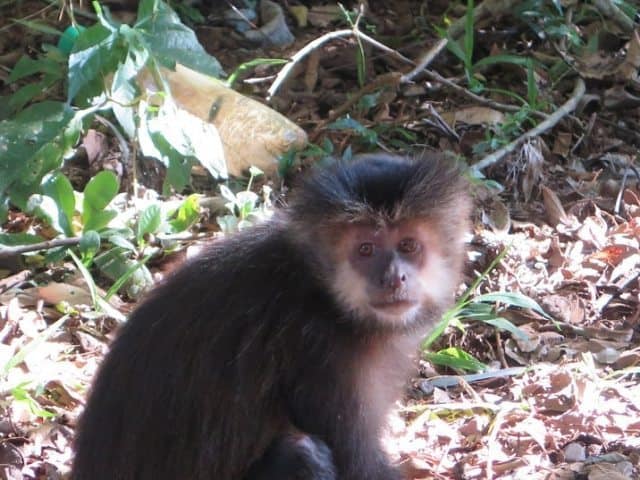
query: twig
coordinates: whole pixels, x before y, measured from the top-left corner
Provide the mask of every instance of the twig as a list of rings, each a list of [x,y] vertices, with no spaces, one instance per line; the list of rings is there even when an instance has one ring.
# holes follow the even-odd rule
[[[27,281],[32,275],[32,272],[29,270],[23,270],[8,277],[0,279],[0,293],[1,293]]]
[[[272,85],[268,90],[266,98],[268,102],[276,93],[295,65],[315,49],[327,42],[334,39],[353,35],[355,37],[366,42],[383,51],[409,64],[414,65],[412,60],[363,33],[358,29],[357,24],[351,29],[346,29],[328,33],[310,42],[290,58],[290,62],[286,64],[278,74]]]
[[[634,29],[634,21],[626,15],[623,11],[610,0],[594,0],[594,5],[604,17],[612,19],[614,23],[626,33],[631,33]]]
[[[6,246],[0,247],[0,259],[9,258],[25,253],[41,250],[46,250],[63,246],[74,246],[80,243],[81,237],[73,237],[71,238],[61,238],[27,245],[13,246]]]
[[[260,28],[253,22],[237,7],[231,2],[229,0],[225,0],[225,2],[230,9],[244,21],[253,29],[254,29],[256,30]]]
[[[585,92],[585,84],[582,78],[578,78],[571,96],[562,106],[545,120],[510,143],[482,159],[472,167],[475,171],[480,171],[500,161],[507,155],[515,150],[528,139],[535,137],[554,127],[559,121],[574,110]]]
[[[415,68],[406,74],[401,78],[401,83],[408,83],[412,82],[414,78],[418,75],[422,73],[427,73],[426,70],[427,66],[437,57],[446,46],[448,41],[445,37],[437,42],[434,46],[425,53]]]
[[[347,101],[328,114],[327,118],[318,123],[314,130],[316,131],[322,128],[326,125],[349,111],[351,107],[355,104],[364,96],[384,87],[395,87],[399,84],[400,74],[397,72],[390,72],[376,77],[374,81],[366,85],[355,94],[349,97]]]
[[[494,101],[478,95],[448,79],[442,76],[436,72],[431,70],[424,70],[424,74],[431,79],[443,84],[457,92],[468,97],[478,103],[501,111],[512,112],[518,112],[521,107]],[[549,119],[548,115],[542,112],[531,109],[530,114],[544,120]]]
[[[328,33],[312,41],[292,56],[290,62],[286,64],[278,74],[275,80],[269,89],[266,98],[268,102],[276,93],[295,65],[315,49],[321,45],[333,39],[348,36],[353,33],[351,29],[345,29]]]

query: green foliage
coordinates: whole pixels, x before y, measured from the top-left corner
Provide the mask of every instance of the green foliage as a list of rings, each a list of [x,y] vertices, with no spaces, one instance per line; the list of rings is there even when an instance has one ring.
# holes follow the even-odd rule
[[[553,40],[567,39],[571,45],[578,46],[582,44],[582,40],[575,26],[567,24],[562,5],[559,0],[526,0],[515,5],[514,14],[524,22],[539,38],[543,38],[547,37]]]
[[[117,215],[116,210],[107,210],[107,207],[117,194],[119,188],[119,184],[117,178],[113,172],[107,171],[100,172],[88,182],[84,189],[82,213],[83,221],[83,232],[94,230],[98,231],[106,227]]]
[[[200,214],[198,195],[194,194],[186,198],[180,206],[174,211],[169,213],[168,217],[169,231],[172,233],[177,233],[185,231],[198,221]]]
[[[135,298],[151,286],[153,282],[151,274],[145,263],[159,251],[159,247],[151,240],[155,237],[162,239],[169,235],[179,234],[188,230],[198,221],[200,214],[198,195],[192,195],[184,199],[178,206],[168,203],[151,203],[144,207],[135,220],[131,219],[130,223],[133,228],[111,229],[103,229],[100,233],[100,237],[106,239],[111,247],[98,254],[96,249],[90,258],[103,275],[115,282],[105,297],[105,301],[118,290],[123,289],[131,298]],[[93,246],[95,250],[95,241]]]
[[[35,416],[44,419],[54,418],[56,415],[43,408],[37,400],[36,400],[31,392],[35,391],[36,396],[41,393],[43,389],[41,385],[34,388],[30,388],[33,382],[29,381],[25,381],[9,389],[15,403],[22,403],[26,405],[30,413]]]
[[[44,240],[41,236],[25,233],[14,233],[10,234],[4,233],[0,233],[0,246],[16,246],[34,244],[44,241]]]
[[[156,232],[160,226],[162,220],[160,207],[156,204],[151,204],[141,213],[138,220],[136,238],[139,244],[144,242],[145,236]]]
[[[41,96],[65,78],[64,76],[66,68],[66,56],[58,49],[51,46],[46,46],[44,53],[39,56],[37,61],[27,56],[22,57],[16,64],[10,74],[7,83],[12,84],[29,77],[34,76],[37,80],[22,86],[8,98],[6,114],[11,115],[23,109],[25,106],[36,98]]]
[[[81,114],[77,114],[67,105],[57,102],[46,101],[32,106],[18,114],[13,120],[0,122],[0,151],[4,152],[0,159],[0,201],[8,199],[22,210],[26,209],[28,198],[33,193],[40,192],[40,185],[44,176],[50,172],[59,168],[63,158],[72,148],[79,139]]]
[[[357,43],[356,60],[356,68],[359,87],[364,86],[366,78],[366,59],[364,47],[360,37],[356,35],[355,39]],[[338,5],[343,16],[351,28],[356,28],[356,22],[360,20],[359,15],[354,12],[348,12],[343,5],[339,3]]]
[[[451,37],[446,30],[439,28],[438,30],[439,34],[448,39],[447,46],[448,50],[462,62],[469,87],[471,91],[478,92],[483,91],[483,85],[474,74],[473,56],[475,43],[474,38],[474,20],[473,16],[474,10],[474,0],[467,0],[467,8],[465,16],[464,30],[464,34],[462,43]]]
[[[79,247],[78,247],[81,255],[82,263],[85,265],[90,265],[93,259],[100,249],[101,243],[100,235],[94,230],[89,230],[83,234],[80,240]]]
[[[549,315],[533,300],[523,294],[515,292],[495,292],[481,295],[471,298],[472,294],[483,280],[503,258],[507,251],[506,248],[475,281],[458,301],[455,306],[446,312],[427,338],[423,342],[421,347],[426,357],[438,364],[464,370],[477,371],[483,368],[482,364],[465,352],[456,350],[446,349],[435,354],[426,352],[430,346],[440,337],[447,327],[452,326],[464,330],[464,324],[479,321],[508,332],[515,337],[524,340],[528,340],[528,335],[507,319],[498,314],[498,308],[513,307],[529,309],[550,320]]]
[[[56,201],[62,197],[43,191],[42,178],[53,172],[60,183],[58,171],[64,158],[71,153],[78,140],[85,121],[90,121],[96,111],[112,111],[129,137],[136,141],[141,129],[145,141],[140,141],[142,154],[162,160],[168,168],[165,191],[172,187],[181,191],[189,182],[190,167],[198,160],[215,176],[225,176],[226,170],[221,159],[211,158],[210,139],[216,137],[198,119],[185,117],[176,106],[158,69],[161,65],[172,69],[178,60],[185,66],[218,77],[223,73],[218,61],[206,53],[197,40],[193,31],[181,23],[176,14],[162,1],[146,0],[140,3],[138,19],[133,27],[118,23],[104,14],[97,3],[98,23],[87,28],[69,27],[62,36],[58,47],[47,46],[45,55],[35,59],[24,57],[17,62],[8,79],[9,84],[32,77],[38,80],[22,87],[8,99],[8,114],[21,111],[11,119],[0,122],[0,151],[5,152],[0,158],[0,221],[4,217],[9,202],[25,210],[31,195],[44,195]],[[30,207],[52,221],[66,235],[72,234],[69,220],[70,204],[58,205],[58,213],[50,205],[50,200],[34,198]],[[47,101],[34,104],[22,111],[25,105],[64,78],[67,82],[67,103]],[[141,90],[136,78],[145,70],[155,79],[160,95]],[[106,224],[108,215],[101,212],[99,217],[91,217],[88,228]],[[68,43],[74,43],[67,60],[63,51],[70,49]],[[150,102],[152,98],[162,100],[159,104]],[[80,109],[73,109],[71,103],[84,107]],[[65,78],[65,63],[69,66]]]
[[[222,231],[226,233],[237,231],[259,222],[271,216],[273,212],[271,206],[270,198],[271,189],[266,185],[262,187],[262,202],[260,202],[260,197],[255,192],[251,191],[251,186],[255,177],[262,175],[262,171],[255,167],[250,167],[250,179],[246,189],[234,194],[226,185],[220,185],[220,190],[221,194],[227,201],[225,207],[229,210],[230,214],[218,217],[216,220]]]
[[[118,283],[118,288],[124,285],[126,293],[132,298],[136,298],[146,290],[154,283],[150,272],[143,263],[137,260],[130,254],[134,253],[129,248],[114,247],[96,256],[94,260],[96,266],[100,269],[101,273],[111,280]]]
[[[361,141],[365,146],[371,148],[376,146],[378,141],[378,135],[375,130],[366,127],[356,120],[348,116],[339,119],[327,126],[327,130],[348,131],[352,132],[356,134],[356,139]]]
[[[283,59],[257,58],[250,61],[243,63],[236,68],[228,77],[226,82],[227,86],[232,87],[241,75],[253,69],[258,66],[267,65],[271,65],[276,66],[285,64],[289,62],[289,60]]]
[[[458,370],[477,372],[486,370],[487,366],[460,348],[454,347],[443,349],[435,353],[431,352],[425,353],[425,358],[433,364],[449,367]]]
[[[159,159],[168,168],[163,191],[181,190],[189,183],[191,167],[199,161],[214,177],[227,176],[223,158],[214,157],[211,141],[217,137],[214,127],[178,109],[159,67],[175,68],[176,61],[190,68],[214,76],[220,76],[224,73],[216,59],[206,53],[191,29],[182,24],[171,8],[160,0],[145,0],[140,3],[137,20],[133,26],[118,23],[95,2],[98,22],[85,28],[74,24],[62,33],[57,47],[43,46],[45,53],[36,59],[25,57],[19,60],[8,78],[10,83],[34,79],[8,98],[6,112],[15,116],[0,123],[0,221],[5,220],[10,203],[43,220],[62,236],[82,235],[78,250],[83,267],[96,266],[119,287],[123,287],[134,297],[150,285],[152,278],[144,262],[158,249],[148,241],[156,236],[178,234],[189,229],[199,218],[198,198],[192,195],[179,206],[158,203],[145,206],[137,218],[116,209],[113,204],[119,189],[118,180],[112,172],[100,172],[88,182],[83,193],[76,192],[60,170],[64,159],[72,153],[82,131],[92,120],[95,113],[113,114],[130,139],[139,143],[141,154]],[[66,81],[67,103],[47,101],[25,106],[59,81]],[[42,242],[38,236],[20,235],[2,235],[0,244]],[[48,251],[49,259],[61,258],[66,249]],[[154,85],[150,91],[139,80],[144,75]],[[44,28],[30,23],[29,28]],[[85,277],[92,281],[88,270]]]

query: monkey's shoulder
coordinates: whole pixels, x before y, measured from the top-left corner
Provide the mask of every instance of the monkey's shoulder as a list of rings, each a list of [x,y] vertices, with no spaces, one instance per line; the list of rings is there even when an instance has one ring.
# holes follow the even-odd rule
[[[277,224],[267,223],[238,233],[210,244],[198,255],[188,261],[153,290],[133,314],[130,321],[154,324],[162,323],[168,326],[178,323],[181,327],[208,328],[218,329],[222,327],[241,324],[245,318],[255,323],[256,316],[265,322],[288,321],[299,313],[295,309],[311,307],[310,302],[322,310],[326,308],[326,295],[311,272],[303,253],[289,238],[286,231]],[[235,317],[225,321],[220,317]]]

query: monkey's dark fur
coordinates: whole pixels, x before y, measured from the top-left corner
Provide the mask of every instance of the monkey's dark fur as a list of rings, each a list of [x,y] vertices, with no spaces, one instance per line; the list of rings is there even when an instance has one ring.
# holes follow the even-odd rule
[[[295,190],[291,206],[278,212],[272,220],[212,244],[203,254],[184,265],[144,301],[122,328],[98,374],[78,430],[72,480],[240,480],[244,479],[391,480],[403,478],[379,447],[379,434],[386,412],[400,393],[412,365],[412,353],[428,327],[437,319],[451,299],[453,287],[423,304],[419,314],[409,321],[392,324],[348,310],[335,298],[333,280],[332,238],[353,224],[417,220],[426,222],[436,234],[443,265],[455,286],[463,255],[462,236],[466,229],[469,204],[459,172],[441,160],[427,158],[411,161],[383,155],[376,155],[348,164],[340,163],[326,170],[315,169]]]

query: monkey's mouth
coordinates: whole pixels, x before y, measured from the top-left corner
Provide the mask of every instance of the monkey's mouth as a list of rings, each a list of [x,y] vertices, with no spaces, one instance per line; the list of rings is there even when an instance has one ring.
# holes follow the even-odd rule
[[[393,300],[387,301],[372,302],[371,305],[374,309],[388,314],[401,314],[407,311],[416,306],[418,302],[413,301],[409,300]]]

